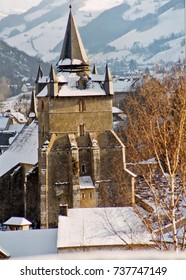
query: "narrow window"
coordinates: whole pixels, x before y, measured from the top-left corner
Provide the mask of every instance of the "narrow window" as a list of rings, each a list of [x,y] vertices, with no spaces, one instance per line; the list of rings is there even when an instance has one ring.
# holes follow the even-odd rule
[[[82,193],[82,199],[85,199],[85,193]]]
[[[83,110],[83,103],[81,99],[79,102],[79,111],[82,112]]]
[[[41,110],[44,111],[44,101],[42,101],[41,106]]]
[[[86,111],[86,109],[85,100],[82,100],[82,111]]]
[[[80,112],[85,111],[86,111],[85,102],[85,100],[80,100],[79,103],[79,110]]]
[[[93,193],[91,192],[89,194],[91,200],[93,197]]]
[[[85,164],[82,164],[81,168],[82,174],[85,174],[86,171]]]
[[[81,124],[79,127],[80,132],[80,136],[84,136],[85,132],[85,129],[84,124]]]
[[[43,138],[45,133],[44,132],[44,124],[42,127],[42,136]]]

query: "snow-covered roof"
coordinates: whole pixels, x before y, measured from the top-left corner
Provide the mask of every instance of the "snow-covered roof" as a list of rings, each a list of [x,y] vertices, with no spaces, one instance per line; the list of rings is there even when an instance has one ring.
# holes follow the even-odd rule
[[[12,131],[18,132],[19,133],[23,128],[25,124],[10,124],[9,126],[9,130]]]
[[[136,81],[135,79],[131,77],[132,78],[126,78],[128,77],[122,79],[118,79],[114,80],[113,85],[114,92],[129,92],[131,89],[133,85]]]
[[[38,126],[37,122],[33,121],[30,125],[24,127],[13,143],[11,144],[10,148],[1,155],[0,156],[0,176],[4,175],[7,172],[20,163],[34,165],[38,162],[38,151],[37,153],[38,145]]]
[[[58,96],[64,97],[62,96],[66,97],[71,96],[69,97],[76,96],[101,96],[106,95],[104,90],[100,87],[99,83],[91,83],[93,84],[89,87],[91,88],[86,88],[85,90],[81,90],[75,87],[70,87],[66,85],[63,86],[59,92]]]
[[[93,81],[103,82],[105,79],[105,75],[95,74],[91,74],[91,77]]]
[[[11,112],[11,116],[15,118],[19,123],[26,123],[27,121],[27,120],[23,114],[19,112]]]
[[[13,231],[0,231],[0,249],[1,249],[12,257],[14,258],[19,257],[50,254],[53,254],[57,252],[56,244],[57,238],[57,229],[41,229],[39,230],[35,230]]]
[[[67,59],[61,60],[58,62],[58,66],[63,65],[81,65],[83,63],[82,60],[76,59],[71,59],[65,58]]]
[[[68,81],[68,84],[63,85],[61,89],[58,93],[58,96],[61,97],[66,97],[85,96],[101,96],[106,95],[105,91],[101,88],[99,83],[94,82],[90,82],[90,87],[87,87],[84,91],[83,89],[81,90],[76,87],[76,81],[78,81],[78,79],[74,77],[71,81],[72,82]],[[39,97],[44,97],[48,95],[48,89],[46,85],[43,90],[36,96]]]
[[[81,176],[79,180],[80,182],[80,189],[90,189],[95,188],[93,184],[92,180],[90,176]]]
[[[7,127],[9,122],[9,117],[1,115],[0,116],[0,130],[4,130],[8,128]]]
[[[115,207],[111,208],[91,208],[69,209],[68,216],[59,216],[58,231],[57,248],[67,248],[71,247],[75,248],[83,246],[108,246],[132,244],[152,244],[150,241],[151,237],[145,228],[144,225],[132,207],[124,207],[118,208]]]
[[[4,225],[15,225],[20,226],[31,225],[32,223],[23,217],[12,217],[9,219],[5,222],[4,221]]]
[[[119,114],[124,112],[120,109],[116,107],[112,107],[112,113],[115,114]]]

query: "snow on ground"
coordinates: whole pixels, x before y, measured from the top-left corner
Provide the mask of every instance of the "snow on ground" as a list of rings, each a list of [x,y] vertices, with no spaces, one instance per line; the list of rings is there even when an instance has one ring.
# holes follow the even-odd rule
[[[160,52],[154,56],[152,58],[148,59],[148,63],[159,63],[163,58],[163,61],[167,62],[171,60],[170,59],[173,61],[178,61],[179,59],[183,59],[185,56],[185,46],[181,47],[178,45],[173,47],[168,50]]]
[[[68,15],[69,11],[66,9],[66,15],[63,16],[67,19],[62,21],[61,18],[55,20],[51,24],[47,21],[35,27],[30,30],[26,30],[18,35],[6,39],[5,42],[12,46],[16,47],[19,41],[19,49],[23,51],[27,50],[28,54],[34,56],[42,55],[42,59],[45,61],[49,61],[51,58],[54,59],[54,55],[50,53],[56,46],[64,37],[67,23]],[[87,24],[92,18],[88,18],[85,13],[81,13],[77,11],[78,15],[75,15],[76,19],[76,24],[80,27]],[[7,35],[11,32],[13,28],[6,28],[3,32],[3,36]],[[45,13],[45,11],[41,11],[41,14]],[[22,31],[24,30],[22,25]],[[40,13],[38,11],[38,16]],[[28,16],[26,18],[28,21]]]
[[[21,0],[17,1],[13,0],[9,0],[3,1],[5,0],[0,0],[0,12],[4,14],[4,15],[8,15],[14,13],[14,14],[19,13],[20,13],[24,12],[30,8],[39,4],[42,0]]]
[[[131,48],[135,42],[143,42],[143,47],[147,46],[155,40],[160,38],[161,36],[168,37],[170,34],[175,33],[180,33],[180,26],[184,26],[184,10],[170,10],[165,13],[159,16],[159,22],[155,26],[148,30],[142,32],[136,31],[138,30],[133,30],[127,33],[127,34],[109,44],[114,47],[118,50]],[[184,28],[183,31],[184,33]]]
[[[16,112],[15,107],[20,107],[17,109],[21,109],[21,103],[28,103],[28,106],[30,106],[29,103],[30,105],[31,96],[31,92],[25,92],[27,93],[22,93],[20,94],[7,99],[6,101],[0,102],[0,112],[7,112],[5,111]]]
[[[132,8],[124,13],[123,18],[126,20],[134,20],[140,17],[143,17],[149,13],[152,13],[156,11],[159,7],[161,5],[161,6],[170,1],[168,0],[161,0],[161,4],[160,3],[160,2],[152,0],[144,1],[137,1],[135,0],[131,1],[127,1],[127,2],[131,7]]]
[[[123,3],[123,0],[102,0],[104,1],[96,0],[92,1],[88,0],[86,0],[84,6],[79,10],[84,11],[88,11],[86,12],[93,11],[101,11],[112,8],[113,7],[117,5],[119,5]]]

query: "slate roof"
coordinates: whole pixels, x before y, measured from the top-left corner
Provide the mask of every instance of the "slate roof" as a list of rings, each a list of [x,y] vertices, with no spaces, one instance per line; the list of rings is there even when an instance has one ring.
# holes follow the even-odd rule
[[[65,35],[63,45],[61,52],[60,58],[57,64],[59,71],[61,69],[65,70],[67,67],[68,71],[72,66],[72,69],[76,68],[76,71],[79,67],[79,69],[83,68],[80,66],[88,66],[89,69],[89,63],[83,44],[78,30],[72,14],[71,9],[70,10],[67,26]]]

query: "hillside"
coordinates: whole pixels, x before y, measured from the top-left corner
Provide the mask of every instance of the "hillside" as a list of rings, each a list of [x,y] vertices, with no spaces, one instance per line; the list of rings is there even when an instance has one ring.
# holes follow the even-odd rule
[[[14,88],[15,91],[20,92],[20,90],[23,84],[27,82],[32,84],[33,85],[35,80],[39,64],[40,63],[41,63],[43,70],[48,71],[49,67],[47,63],[43,63],[39,61],[37,57],[32,57],[19,50],[15,48],[11,47],[4,42],[0,40],[0,77],[4,77],[9,80],[9,84],[12,85],[16,85],[18,86]]]
[[[185,54],[184,15],[184,0],[130,0],[125,1],[119,0],[109,0],[101,1],[95,0],[94,2],[86,0],[73,1],[73,12],[81,35],[91,61],[101,67],[102,63],[97,63],[100,61],[104,63],[107,61],[111,66],[112,70],[116,71],[126,66],[130,69],[129,64],[134,61],[141,65],[156,64],[162,62],[166,63],[171,62],[173,63],[184,58]],[[14,46],[32,56],[36,56],[48,62],[57,62],[61,48],[67,21],[69,9],[68,7],[69,3],[65,0],[43,0],[37,5],[25,12],[20,14],[10,15],[4,18],[0,22],[0,38],[12,46]]]

